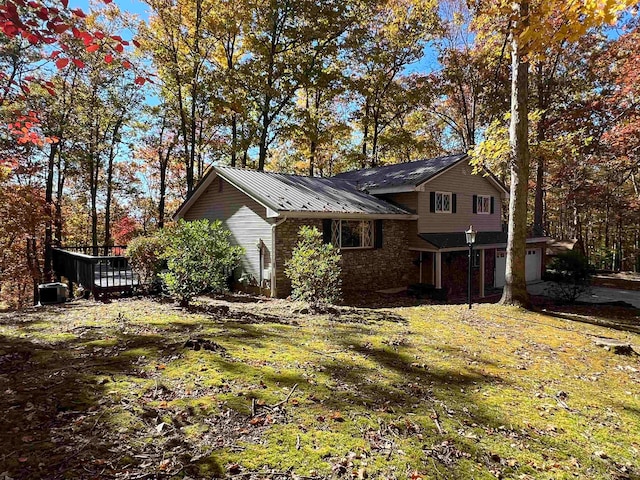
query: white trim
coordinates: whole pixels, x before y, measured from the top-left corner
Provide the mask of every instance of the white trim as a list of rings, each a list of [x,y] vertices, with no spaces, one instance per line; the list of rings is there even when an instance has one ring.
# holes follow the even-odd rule
[[[202,195],[212,183],[215,178],[219,177],[241,192],[249,197],[265,208],[267,212],[267,217],[278,217],[277,211],[274,210],[261,199],[255,195],[230,180],[214,167],[212,167],[212,170],[208,173],[200,184],[196,188],[189,199],[181,205],[172,217],[175,220],[183,218],[185,214]]]
[[[192,194],[178,209],[172,216],[172,220],[178,220],[184,218],[184,214],[192,207],[195,202],[202,194],[208,187],[218,175],[214,167],[204,178],[201,184],[197,186]]]
[[[375,227],[374,220],[359,220],[337,219],[332,219],[331,224],[331,242],[333,243],[337,240],[338,245],[333,245],[341,250],[356,250],[375,249]],[[369,225],[369,229],[370,235],[368,239],[370,244],[365,245],[342,247],[342,228],[343,222],[347,222],[351,221],[356,221],[361,223],[360,228],[360,239],[363,243],[365,240],[365,229],[364,224],[366,221]],[[338,239],[334,238],[334,227],[337,221],[338,223],[336,230]]]
[[[487,215],[491,214],[491,200],[492,196],[488,195],[478,195],[480,194],[476,195],[476,214],[484,215],[486,214]],[[480,211],[480,205],[484,204],[482,203],[484,202],[480,201],[485,199],[489,200],[488,201],[488,210],[486,211]]]
[[[434,213],[441,214],[452,214],[453,192],[436,191],[434,193]],[[444,205],[444,197],[446,194],[449,198],[449,210],[443,210],[437,211],[437,196],[440,194],[442,197],[441,204]]]

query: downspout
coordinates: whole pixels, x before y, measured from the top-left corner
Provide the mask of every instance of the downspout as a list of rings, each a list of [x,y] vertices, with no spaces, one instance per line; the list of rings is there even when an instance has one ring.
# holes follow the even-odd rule
[[[271,238],[272,242],[271,249],[271,277],[270,281],[271,287],[271,297],[275,299],[276,293],[276,227],[284,223],[288,219],[285,217],[271,225]]]

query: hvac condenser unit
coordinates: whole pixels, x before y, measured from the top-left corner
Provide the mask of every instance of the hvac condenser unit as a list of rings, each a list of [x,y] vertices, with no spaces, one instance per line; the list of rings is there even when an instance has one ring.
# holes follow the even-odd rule
[[[40,284],[38,288],[39,296],[39,303],[43,305],[47,304],[51,304],[62,303],[66,301],[67,295],[68,290],[66,285],[59,282],[54,283]]]

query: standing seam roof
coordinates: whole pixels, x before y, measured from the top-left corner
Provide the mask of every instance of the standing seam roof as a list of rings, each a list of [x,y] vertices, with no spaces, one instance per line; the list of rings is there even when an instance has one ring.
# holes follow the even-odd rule
[[[214,167],[216,171],[221,176],[276,211],[296,211],[361,214],[410,215],[410,213],[398,207],[364,192],[359,191],[354,183],[345,179],[334,178],[310,177],[256,171],[230,167]]]

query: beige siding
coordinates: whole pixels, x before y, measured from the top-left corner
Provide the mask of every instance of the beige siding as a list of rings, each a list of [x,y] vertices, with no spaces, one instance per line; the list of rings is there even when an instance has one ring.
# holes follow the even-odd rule
[[[418,206],[418,192],[408,192],[404,193],[399,193],[384,195],[380,197],[402,207],[409,211],[413,212],[417,212]]]
[[[418,232],[423,233],[461,232],[468,229],[469,225],[473,225],[475,231],[501,231],[501,191],[488,179],[480,174],[472,175],[470,166],[463,162],[424,185],[424,191],[419,192],[417,212],[419,216],[418,223]],[[451,192],[457,194],[457,213],[431,213],[429,204],[431,191]],[[495,205],[494,214],[474,214],[472,204],[474,195],[487,195],[495,197]]]
[[[257,246],[260,238],[266,246],[263,268],[268,268],[270,264],[271,236],[271,225],[266,219],[266,208],[261,205],[227,182],[218,177],[214,179],[203,193],[184,215],[185,220],[192,220],[206,218],[212,220],[221,220],[231,233],[233,243],[245,247],[245,254],[242,261],[242,268],[243,272],[254,276],[257,281],[260,277],[260,268],[259,252]]]

